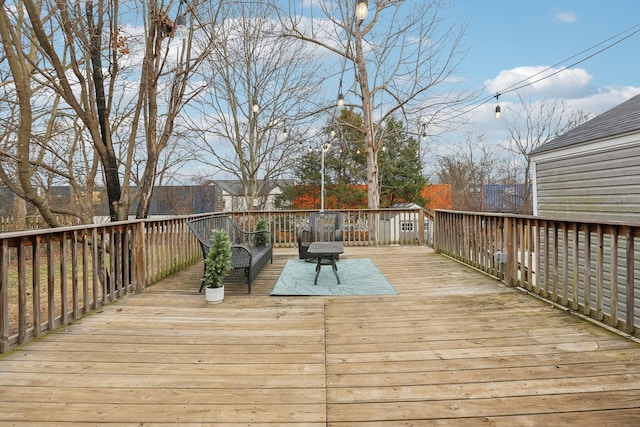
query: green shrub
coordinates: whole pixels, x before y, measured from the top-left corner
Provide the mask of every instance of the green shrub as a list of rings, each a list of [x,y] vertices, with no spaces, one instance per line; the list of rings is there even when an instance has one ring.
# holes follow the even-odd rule
[[[223,281],[227,276],[231,270],[232,266],[231,261],[231,242],[228,234],[225,230],[217,229],[213,229],[211,237],[211,245],[205,261],[205,270],[203,278],[203,282],[206,287],[218,288],[223,286]]]
[[[254,244],[257,246],[266,246],[268,243],[268,233],[265,231],[268,231],[268,223],[266,219],[262,218],[256,222],[255,231],[259,233],[254,235]]]

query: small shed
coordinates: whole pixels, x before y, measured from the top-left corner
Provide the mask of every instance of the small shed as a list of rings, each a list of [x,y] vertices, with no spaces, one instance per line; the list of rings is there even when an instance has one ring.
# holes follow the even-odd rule
[[[398,203],[391,206],[391,210],[384,212],[380,220],[380,228],[381,234],[384,240],[390,242],[410,242],[419,240],[419,234],[424,228],[424,224],[421,224],[425,217],[422,207],[414,203]],[[393,209],[399,210],[395,213]]]
[[[640,94],[606,112],[578,126],[534,150],[530,154],[534,176],[534,215],[586,221],[598,221],[607,222],[616,221],[637,223],[640,219]]]

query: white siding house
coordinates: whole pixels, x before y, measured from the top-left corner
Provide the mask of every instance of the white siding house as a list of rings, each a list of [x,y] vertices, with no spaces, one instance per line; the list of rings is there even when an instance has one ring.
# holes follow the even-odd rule
[[[548,142],[530,153],[534,176],[534,215],[581,221],[640,223],[640,94]]]
[[[216,180],[215,183],[221,188],[222,194],[222,210],[226,212],[241,212],[248,211],[247,202],[244,196],[244,187],[241,181],[223,180]],[[264,192],[253,200],[253,204],[252,209],[265,210],[276,210],[276,199],[282,192],[282,185],[290,185],[293,181],[279,180],[268,184],[268,193]]]

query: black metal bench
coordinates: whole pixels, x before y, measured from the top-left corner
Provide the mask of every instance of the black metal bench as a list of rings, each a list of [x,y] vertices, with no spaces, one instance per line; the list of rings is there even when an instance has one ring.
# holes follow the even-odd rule
[[[224,282],[236,282],[241,279],[248,284],[248,293],[251,293],[251,284],[263,267],[269,262],[273,263],[273,236],[268,230],[250,232],[240,229],[229,216],[221,215],[204,217],[188,221],[188,226],[197,238],[201,246],[205,260],[210,247],[211,231],[215,229],[221,229],[226,230],[231,240],[232,262],[232,270]],[[265,246],[260,244],[266,242]],[[202,291],[202,284],[199,291]]]

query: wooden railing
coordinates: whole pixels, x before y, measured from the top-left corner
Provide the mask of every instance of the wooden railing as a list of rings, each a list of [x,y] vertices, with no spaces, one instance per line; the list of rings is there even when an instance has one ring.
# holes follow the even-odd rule
[[[640,224],[608,224],[554,220],[535,217],[446,211],[437,211],[433,221],[423,210],[412,210],[361,210],[345,211],[345,228],[343,239],[347,246],[390,244],[431,244],[430,236],[435,234],[434,246],[436,250],[503,280],[509,286],[518,286],[555,303],[638,337],[640,321],[640,290],[635,278],[640,276]],[[68,323],[132,292],[142,292],[148,285],[201,260],[201,253],[195,237],[189,232],[185,223],[194,216],[153,219],[0,234],[0,352],[5,352],[46,332]],[[310,211],[279,211],[272,212],[232,213],[235,221],[246,230],[253,230],[259,218],[267,218],[277,246],[295,247],[298,230],[305,227]],[[378,240],[369,234],[371,221],[376,221],[379,229]]]
[[[187,217],[162,220],[142,220],[11,233],[0,234],[0,352],[5,352],[46,332],[52,330],[133,292],[141,292],[147,285],[200,260],[201,254],[197,243],[186,227]]]
[[[0,217],[0,233],[7,232],[12,232],[24,230],[40,229],[48,226],[47,225],[43,218],[39,215],[30,215],[20,218],[19,217],[9,216]],[[55,215],[55,217],[60,223],[71,226],[74,225],[78,225],[80,222],[78,218],[65,215]]]
[[[435,211],[435,237],[434,248],[439,252],[445,254],[502,280],[509,286],[518,286],[545,299],[630,334],[640,337],[640,280],[636,280],[640,275],[640,224],[610,224],[551,219],[538,217],[446,211]]]
[[[343,241],[346,246],[355,246],[399,244],[431,244],[432,240],[431,228],[432,220],[428,213],[422,209],[386,209],[374,210],[364,209],[362,210],[341,210],[345,218]],[[309,215],[313,210],[297,210],[291,211],[232,212],[227,214],[232,216],[235,223],[245,230],[255,230],[255,223],[260,219],[267,219],[275,240],[275,246],[284,247],[297,247],[297,234],[299,230],[307,227]],[[376,221],[379,226],[379,232],[377,238],[369,234],[369,221]]]
[[[130,293],[141,292],[150,284],[202,260],[202,254],[196,239],[185,224],[189,219],[210,214],[151,219],[0,234],[0,353],[8,351],[45,333],[81,317]],[[424,224],[429,222],[421,209],[406,210],[377,210],[345,211],[344,245],[396,244],[422,244],[430,234],[425,232]],[[298,230],[305,227],[310,211],[280,211],[272,212],[230,213],[244,230],[254,230],[256,222],[261,218],[267,218],[274,236],[276,246],[295,246]],[[377,241],[369,235],[368,228],[371,220],[378,221],[380,232]]]

